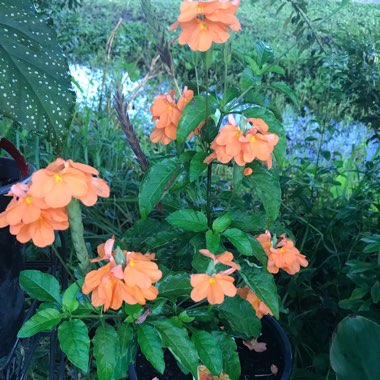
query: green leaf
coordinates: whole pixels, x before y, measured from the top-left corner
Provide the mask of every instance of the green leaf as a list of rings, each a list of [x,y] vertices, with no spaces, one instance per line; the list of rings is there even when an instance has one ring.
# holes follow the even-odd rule
[[[230,376],[231,380],[240,380],[241,368],[240,361],[235,340],[229,335],[221,331],[213,331],[212,334],[217,340],[219,346],[222,352],[223,360],[223,371]]]
[[[142,314],[143,310],[143,307],[139,304],[132,305],[125,303],[124,306],[124,310],[127,315],[138,315]]]
[[[231,226],[239,229],[245,232],[262,231],[264,228],[264,214],[256,212],[254,215],[252,211],[247,211],[237,210],[232,212],[232,222]]]
[[[61,144],[72,118],[73,109],[75,104],[75,97],[71,87],[71,79],[67,61],[59,45],[55,32],[49,25],[49,21],[44,14],[36,12],[32,0],[3,0],[1,4],[0,23],[0,72],[0,87],[2,94],[0,98],[0,113],[13,120],[26,129],[47,133],[51,141],[57,145]]]
[[[93,341],[94,348],[93,353],[96,360],[97,372],[99,380],[109,380],[113,379],[117,365],[118,354],[119,352],[118,336],[116,332],[113,327],[108,324],[104,324],[99,326],[96,331]]]
[[[268,272],[265,268],[261,268],[254,266],[250,266],[244,262],[240,262],[241,266],[241,271],[240,269],[239,274],[243,279],[246,284],[266,306],[270,309],[274,316],[278,319],[279,317],[279,301],[277,292],[277,288],[274,280],[274,276]]]
[[[52,308],[48,308],[40,311],[34,315],[23,325],[21,329],[18,333],[18,338],[27,338],[32,336],[42,331],[50,331],[61,321],[62,317],[61,313],[56,309]]]
[[[281,190],[278,176],[271,171],[267,170],[262,164],[255,162],[249,165],[253,169],[253,173],[250,176],[245,178],[245,180],[249,187],[252,186],[255,190],[259,199],[262,201],[264,208],[266,212],[266,217],[267,225],[271,224],[275,221],[278,216],[281,204]]]
[[[244,232],[240,230],[235,228],[231,228],[223,232],[223,236],[225,236],[236,248],[241,254],[251,256],[252,254],[252,247],[249,239],[247,234]]]
[[[221,216],[214,220],[212,227],[214,232],[222,232],[227,228],[229,227],[232,221],[232,214],[228,212],[228,213],[225,214]]]
[[[257,258],[257,259],[264,267],[265,265],[266,267],[268,258],[263,248],[259,242],[255,237],[251,235],[247,235],[248,238],[250,242],[252,251],[251,250],[251,255]]]
[[[255,311],[250,303],[238,296],[233,297],[226,297],[223,303],[219,307],[219,311],[220,317],[227,326],[233,336],[247,340],[259,337],[261,330],[261,322],[257,317]]]
[[[157,285],[159,292],[159,297],[163,297],[173,301],[177,298],[181,296],[189,296],[192,289],[190,282],[190,278],[188,273],[171,273],[163,278]]]
[[[88,329],[85,323],[78,319],[72,319],[74,320],[65,321],[59,326],[58,331],[58,337],[61,349],[66,355],[70,362],[76,366],[84,372],[87,373],[88,369],[89,355],[90,344],[90,340],[88,336]]]
[[[208,165],[203,162],[205,158],[209,155],[205,152],[197,152],[192,159],[190,163],[190,173],[189,171],[190,178],[190,182],[192,182],[196,180],[202,173],[207,167]]]
[[[186,231],[199,232],[205,231],[208,229],[207,218],[202,212],[191,210],[179,210],[169,215],[166,219],[168,223],[174,226],[182,229]]]
[[[137,337],[138,343],[142,352],[146,358],[159,373],[163,374],[165,368],[165,364],[161,340],[155,328],[149,325],[141,325],[137,332]]]
[[[210,230],[206,232],[206,246],[208,250],[214,253],[216,253],[219,247],[221,239],[221,237],[220,233],[218,233],[214,232]]]
[[[148,169],[140,186],[139,199],[139,206],[141,218],[145,219],[173,184],[180,173],[180,165],[177,158],[173,157],[163,159],[155,163]]]
[[[182,366],[193,374],[193,376],[197,376],[198,356],[195,346],[189,338],[187,331],[184,327],[180,327],[173,321],[169,319],[156,321],[155,320],[154,325],[157,329],[161,337],[163,346],[169,349],[176,359]]]
[[[217,340],[213,335],[208,332],[199,330],[193,330],[191,339],[195,346],[198,352],[201,361],[209,370],[213,375],[218,376],[222,371],[223,367],[223,363],[222,352]]]
[[[61,303],[60,292],[60,286],[56,278],[51,275],[41,272],[37,270],[25,270],[20,273],[19,279],[21,288],[26,292],[32,297],[37,299],[41,301],[54,302]]]
[[[134,331],[132,325],[125,323],[121,323],[117,329],[119,352],[115,374],[115,378],[118,379],[127,377],[128,373],[128,369],[129,365],[135,362],[137,351],[137,344]]]
[[[273,49],[262,41],[260,41],[256,44],[255,49],[255,51],[257,59],[256,60],[259,66],[261,67],[266,63],[270,62],[273,58],[274,57],[274,53]]]
[[[298,109],[300,109],[300,106],[299,101],[296,94],[295,93],[291,88],[284,83],[280,82],[274,82],[276,83],[271,83],[271,87],[283,93],[287,96],[289,97],[289,98],[293,103],[296,107]]]
[[[341,320],[333,337],[330,353],[330,357],[331,365],[337,376],[337,380],[374,380],[378,379],[380,372],[380,325],[366,318],[359,316],[351,316]]]
[[[79,303],[77,299],[77,294],[79,290],[77,283],[74,283],[70,285],[70,286],[64,293],[62,299],[62,303],[64,311],[71,312],[75,311],[79,306]]]
[[[195,97],[194,97],[192,101],[187,105],[183,111],[178,127],[176,136],[178,143],[184,143],[188,136],[193,131],[198,127],[200,123],[206,120],[208,116],[215,113],[217,106],[217,100],[212,96],[200,95]]]
[[[380,281],[376,281],[372,287],[371,290],[371,295],[372,299],[375,304],[380,302]]]
[[[247,67],[247,69],[246,67],[241,75],[240,82],[240,87],[242,91],[245,91],[249,88],[253,86],[260,86],[261,82],[261,77],[259,76],[254,75],[251,69]]]

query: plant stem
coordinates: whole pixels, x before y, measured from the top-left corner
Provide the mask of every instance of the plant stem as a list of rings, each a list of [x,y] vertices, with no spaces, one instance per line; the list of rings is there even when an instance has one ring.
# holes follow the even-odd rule
[[[68,210],[69,220],[71,235],[75,252],[77,257],[79,261],[79,267],[83,273],[87,273],[90,267],[89,257],[88,253],[84,239],[84,231],[81,212],[81,208],[78,200],[73,198],[68,206]]]
[[[212,173],[212,162],[208,165],[207,178],[207,191],[206,196],[207,204],[206,209],[208,224],[208,225],[211,230],[212,224],[211,205],[211,193]]]

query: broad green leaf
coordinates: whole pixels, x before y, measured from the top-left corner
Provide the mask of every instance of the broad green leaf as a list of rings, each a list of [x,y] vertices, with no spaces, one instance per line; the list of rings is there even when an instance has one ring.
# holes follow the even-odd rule
[[[65,311],[72,312],[76,310],[79,306],[79,303],[77,299],[77,294],[79,290],[77,283],[72,283],[69,288],[65,290],[65,291],[62,298],[62,304]]]
[[[248,187],[253,187],[255,190],[258,197],[263,204],[264,208],[266,212],[266,217],[267,225],[271,224],[275,221],[278,216],[281,204],[281,190],[278,176],[272,171],[267,170],[261,163],[253,162],[250,166],[253,170],[252,174],[244,179]]]
[[[264,221],[265,217],[264,217],[263,213],[250,211],[237,210],[232,212],[232,220],[231,227],[237,228],[245,232],[251,232],[255,231],[258,232],[264,230]]]
[[[192,131],[194,131],[199,125],[201,123],[206,120],[208,116],[215,113],[217,106],[216,99],[212,96],[200,95],[195,97],[194,97],[192,101],[187,105],[183,111],[178,127],[176,136],[178,143],[184,143]]]
[[[190,170],[189,174],[190,178],[190,182],[192,182],[196,180],[202,173],[207,167],[208,165],[203,162],[205,158],[209,155],[205,152],[197,152],[192,159],[190,163]]]
[[[247,235],[248,238],[250,242],[252,251],[251,250],[251,255],[257,258],[257,259],[264,267],[265,265],[266,267],[268,258],[263,248],[259,242],[255,237],[251,235]]]
[[[223,303],[218,307],[221,320],[225,323],[233,336],[247,340],[259,337],[261,329],[261,322],[257,317],[254,309],[250,303],[238,296],[233,297],[226,297]]]
[[[380,281],[376,281],[372,287],[371,290],[371,295],[372,299],[375,304],[380,302]]]
[[[223,95],[223,99],[222,101],[224,106],[229,105],[227,104],[239,97],[240,93],[239,89],[235,87],[231,87],[233,88],[228,88],[224,94]]]
[[[212,334],[217,340],[219,346],[222,352],[223,360],[223,372],[227,373],[232,380],[240,380],[241,368],[240,361],[235,340],[229,335],[221,331],[213,331]]]
[[[258,86],[261,84],[261,77],[259,76],[254,75],[251,69],[247,67],[247,69],[246,67],[241,75],[240,82],[240,87],[242,91],[246,91],[247,90],[251,87]]]
[[[95,335],[93,339],[93,353],[96,360],[97,372],[99,380],[109,380],[114,379],[115,370],[116,370],[119,351],[118,336],[114,328],[108,324],[104,324],[99,326],[96,331]]]
[[[66,355],[70,362],[76,366],[84,372],[87,373],[88,369],[90,341],[88,334],[88,329],[85,323],[78,319],[73,319],[68,321],[64,321],[58,328],[58,337],[61,349]]]
[[[61,313],[56,309],[52,308],[48,308],[40,311],[31,317],[22,327],[18,333],[18,338],[27,338],[32,336],[42,331],[50,331],[61,321],[62,317]]]
[[[134,331],[132,325],[125,323],[121,323],[117,329],[119,352],[115,374],[116,372],[115,378],[118,379],[127,377],[129,365],[135,362],[137,351],[137,343]]]
[[[191,210],[179,210],[169,215],[166,219],[168,223],[174,226],[182,229],[186,231],[199,232],[206,231],[208,227],[207,222],[207,218],[202,212]]]
[[[160,160],[149,167],[140,186],[139,199],[139,208],[142,219],[146,219],[149,214],[174,183],[180,172],[180,165],[177,158],[173,157]]]
[[[189,296],[192,289],[190,282],[190,277],[188,273],[171,273],[163,278],[157,285],[159,292],[159,297],[163,297],[174,301],[177,298],[181,296]]]
[[[207,249],[213,253],[217,253],[217,251],[219,247],[221,239],[221,237],[220,233],[209,230],[209,231],[206,232],[206,245]]]
[[[213,375],[218,376],[222,371],[223,367],[223,363],[222,352],[217,340],[213,335],[208,332],[200,330],[193,330],[191,339],[195,346],[198,352],[199,357],[202,362],[209,370]]]
[[[252,247],[249,239],[247,234],[244,232],[240,230],[235,228],[231,228],[223,232],[223,236],[225,236],[236,248],[241,254],[251,256],[252,254]]]
[[[0,5],[0,87],[1,91],[0,102],[0,113],[20,124],[25,129],[47,134],[53,144],[57,146],[62,143],[63,138],[71,121],[76,98],[71,88],[71,80],[67,60],[63,54],[54,31],[50,26],[50,22],[44,14],[36,12],[32,0],[3,0]]]
[[[139,304],[132,305],[124,303],[124,310],[127,315],[138,315],[142,313],[143,311],[143,307]]]
[[[269,63],[271,62],[274,56],[274,52],[272,48],[268,45],[263,42],[264,41],[259,41],[256,45],[255,47],[256,59],[257,62],[260,67],[264,65],[265,63]]]
[[[37,299],[41,301],[54,302],[61,303],[60,292],[60,286],[56,278],[49,274],[44,273],[37,270],[25,270],[20,273],[19,279],[21,288],[32,297]]]
[[[298,109],[300,109],[300,104],[296,94],[295,93],[289,86],[284,83],[280,82],[275,82],[277,83],[271,83],[271,87],[281,92],[287,96],[293,103],[296,107]]]
[[[195,376],[197,375],[198,355],[195,347],[188,335],[186,328],[178,326],[175,322],[169,319],[156,321],[155,320],[154,325],[157,329],[161,337],[163,346],[169,349],[181,365]]]
[[[239,272],[239,274],[243,279],[246,284],[266,306],[270,309],[274,316],[278,319],[279,317],[279,301],[277,292],[277,288],[274,280],[274,276],[268,272],[265,268],[260,268],[255,266],[251,266],[241,261],[241,269]]]
[[[337,376],[337,380],[378,380],[380,372],[380,325],[366,318],[359,316],[349,316],[342,320],[339,324],[333,338],[330,353],[330,357],[331,365]]]
[[[137,332],[137,337],[138,343],[142,352],[146,358],[159,373],[163,374],[165,368],[165,364],[161,340],[156,329],[149,325],[141,325]]]
[[[228,212],[228,213],[225,214],[215,219],[212,225],[213,231],[218,232],[222,232],[229,227],[232,221],[232,214]]]

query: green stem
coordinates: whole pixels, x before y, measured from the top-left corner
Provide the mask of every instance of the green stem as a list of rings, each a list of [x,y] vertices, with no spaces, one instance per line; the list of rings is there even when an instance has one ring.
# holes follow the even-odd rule
[[[210,229],[212,228],[211,201],[211,193],[212,173],[212,162],[208,165],[207,178],[207,192],[206,196],[207,202],[206,211],[207,215],[208,225]]]
[[[79,267],[83,273],[87,273],[90,268],[90,264],[88,252],[86,246],[84,239],[84,229],[82,219],[80,203],[78,199],[73,199],[68,206],[68,211],[70,228],[72,240],[75,252],[77,257],[79,261]]]

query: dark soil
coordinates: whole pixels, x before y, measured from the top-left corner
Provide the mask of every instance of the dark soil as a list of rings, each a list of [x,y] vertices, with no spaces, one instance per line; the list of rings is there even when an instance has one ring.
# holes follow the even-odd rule
[[[278,342],[270,330],[264,328],[261,336],[257,341],[267,343],[267,350],[261,353],[257,353],[254,351],[250,351],[247,347],[243,345],[242,340],[237,339],[238,351],[240,358],[242,370],[240,380],[280,380],[284,369],[284,359]],[[150,364],[140,352],[137,356],[136,369],[139,380],[151,380],[156,377],[160,380],[192,380],[192,375],[184,375],[178,367],[174,358],[168,350],[165,350],[164,354],[166,365],[166,369],[163,375],[159,374]],[[274,364],[278,369],[277,375],[272,374],[271,367]]]

